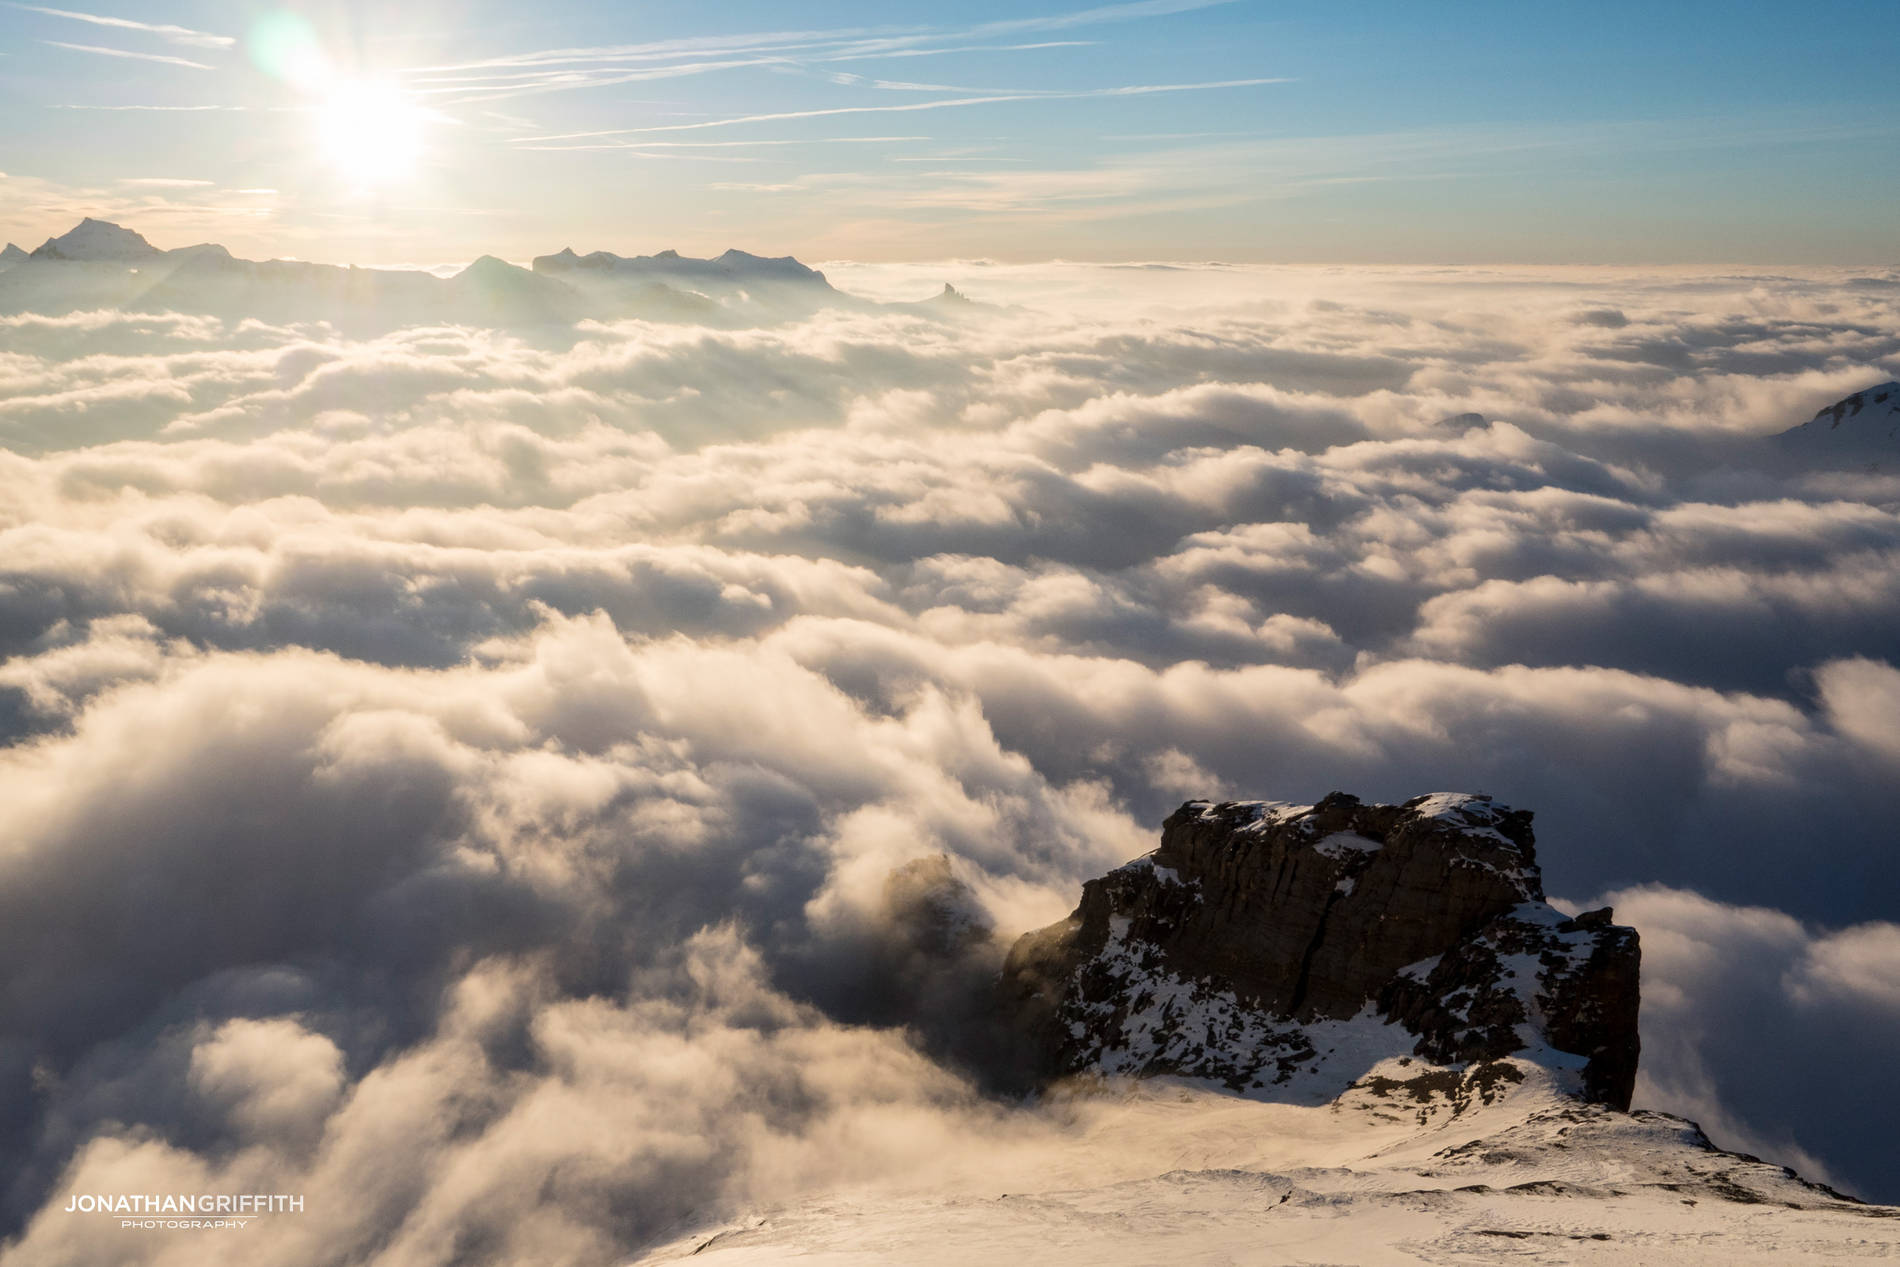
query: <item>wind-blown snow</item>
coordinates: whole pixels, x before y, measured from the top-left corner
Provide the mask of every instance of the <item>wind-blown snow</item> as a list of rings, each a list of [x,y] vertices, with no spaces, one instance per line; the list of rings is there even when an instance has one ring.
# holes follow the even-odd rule
[[[1071,1102],[1069,1131],[1044,1149],[1000,1147],[988,1172],[939,1177],[927,1191],[884,1182],[861,1185],[816,1202],[763,1208],[736,1223],[696,1231],[637,1262],[866,1264],[896,1262],[930,1265],[1027,1260],[1110,1264],[1302,1262],[1456,1264],[1541,1262],[1731,1264],[1831,1263],[1900,1254],[1900,1211],[1852,1205],[1792,1178],[1778,1167],[1711,1151],[1693,1125],[1655,1113],[1617,1114],[1564,1101],[1536,1066],[1512,1062],[1507,1076],[1481,1089],[1451,1073],[1391,1061],[1336,1105],[1312,1108],[1231,1100],[1181,1085],[1110,1083]]]

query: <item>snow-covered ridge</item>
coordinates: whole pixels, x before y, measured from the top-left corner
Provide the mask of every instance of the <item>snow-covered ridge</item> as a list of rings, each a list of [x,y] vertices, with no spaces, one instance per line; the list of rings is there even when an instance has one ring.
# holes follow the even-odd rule
[[[927,1177],[891,1176],[692,1229],[637,1262],[741,1265],[794,1261],[816,1267],[901,1263],[923,1267],[1022,1261],[1131,1267],[1158,1263],[1551,1264],[1685,1264],[1689,1267],[1843,1262],[1900,1257],[1900,1210],[1860,1204],[1774,1164],[1718,1150],[1694,1123],[1664,1114],[1579,1103],[1535,1061],[1508,1059],[1462,1073],[1399,1060],[1382,1063],[1330,1105],[1306,1107],[1244,1099],[1171,1080],[1099,1079],[1054,1095],[984,1151],[950,1157]]]
[[[1839,430],[1845,422],[1852,425],[1864,415],[1875,423],[1887,421],[1900,414],[1900,381],[1891,381],[1864,389],[1818,411],[1814,418],[1797,430],[1808,428]]]
[[[1774,444],[1789,455],[1813,462],[1867,463],[1877,468],[1900,457],[1900,381],[1889,381],[1856,392],[1818,411],[1813,418],[1774,437]]]

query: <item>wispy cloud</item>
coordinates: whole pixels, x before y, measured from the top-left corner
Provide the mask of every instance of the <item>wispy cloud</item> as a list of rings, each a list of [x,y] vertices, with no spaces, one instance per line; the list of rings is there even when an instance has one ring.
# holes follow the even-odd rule
[[[488,58],[411,68],[411,73],[420,74],[478,70],[587,64],[609,61],[654,61],[713,55],[749,55],[767,52],[785,53],[803,50],[828,49],[869,40],[899,40],[913,43],[928,37],[914,28],[857,28],[817,32],[789,32],[689,38],[628,44],[568,47],[531,51]]]
[[[50,46],[73,51],[206,70],[215,69],[211,65],[170,55],[145,53],[99,46],[75,44],[58,41],[46,40],[41,42]]]
[[[863,86],[883,90],[914,92],[929,92],[991,95],[1046,96],[1062,91],[1025,88],[993,88],[980,86],[958,85],[873,78],[849,72],[821,71],[817,74],[828,82],[847,87]]]
[[[605,87],[649,78],[676,77],[747,66],[770,66],[787,69],[813,64],[979,52],[1013,52],[1084,46],[1091,41],[1074,40],[998,43],[994,38],[1022,32],[1051,31],[1177,14],[1234,2],[1230,0],[1142,0],[1132,3],[955,28],[921,27],[862,27],[700,37],[630,44],[554,48],[445,64],[414,67],[407,72],[424,91],[456,95],[451,104],[549,92]]]
[[[703,129],[742,124],[873,113],[901,113],[1036,100],[1072,100],[1251,87],[1294,82],[1283,76],[1182,84],[1139,85],[1061,92],[1024,92],[888,105],[847,106],[735,116],[692,123],[617,129],[522,138],[523,143],[582,139]]]
[[[888,135],[882,136],[815,137],[703,141],[657,140],[649,141],[626,140],[568,145],[525,145],[518,148],[533,150],[687,150],[740,149],[760,147],[789,147],[838,144],[908,143],[932,141],[932,137],[921,135]]]
[[[718,59],[679,60],[679,52],[630,52],[620,49],[554,51],[480,63],[410,70],[410,87],[416,93],[444,98],[445,105],[483,103],[530,95],[601,88],[651,80],[682,78],[736,69],[762,68],[794,72],[810,65],[899,57],[933,56],[953,53],[1021,51],[1090,46],[1090,40],[1003,45],[963,45],[925,48],[896,46],[889,40],[841,46],[803,44],[737,49]],[[840,73],[829,77],[839,84],[865,83],[865,77]]]
[[[783,64],[778,57],[750,57],[629,67],[620,65],[476,76],[437,76],[412,81],[411,91],[418,95],[444,98],[443,105],[460,105],[496,101],[523,96],[606,87],[653,80],[680,78],[727,70]]]
[[[824,59],[830,61],[866,60],[872,58],[890,58],[928,56],[953,53],[1012,51],[1035,51],[1065,48],[1094,47],[1097,42],[1092,40],[1061,40],[1027,43],[959,45],[941,46],[926,48],[891,48],[875,52],[842,54]]]
[[[159,177],[147,177],[143,178],[123,178],[119,183],[124,185],[154,188],[196,188],[213,186],[215,182],[203,179]]]
[[[83,22],[99,26],[152,34],[179,45],[207,48],[227,48],[236,44],[236,38],[169,24],[152,24],[129,19],[27,4],[12,3],[9,7],[30,12]]]
[[[1082,26],[1168,16],[1231,4],[1237,0],[1135,0],[1135,2],[1104,6],[1062,14],[997,21],[975,27],[972,34],[987,35],[1020,31],[1059,30]]]
[[[110,105],[83,103],[55,103],[48,108],[68,110],[119,112],[202,112],[243,111],[248,107],[233,105],[122,104]]]

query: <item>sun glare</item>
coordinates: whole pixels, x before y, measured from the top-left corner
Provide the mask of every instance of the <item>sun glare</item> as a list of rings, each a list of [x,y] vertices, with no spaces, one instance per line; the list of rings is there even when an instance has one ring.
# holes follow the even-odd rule
[[[357,80],[336,84],[318,110],[318,129],[325,156],[351,184],[361,189],[393,184],[412,175],[420,156],[427,113],[391,83]]]

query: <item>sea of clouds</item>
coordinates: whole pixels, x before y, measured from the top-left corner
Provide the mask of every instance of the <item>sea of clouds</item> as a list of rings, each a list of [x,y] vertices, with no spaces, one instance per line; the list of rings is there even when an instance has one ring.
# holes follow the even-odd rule
[[[983,1093],[946,1038],[996,945],[1068,911],[1083,880],[1153,847],[1159,820],[1185,798],[1484,791],[1535,811],[1547,889],[1578,906],[1608,900],[1644,934],[1643,1072],[1635,1100],[1864,1195],[1900,1201],[1891,1061],[1900,1030],[1900,470],[1798,465],[1762,440],[1852,390],[1900,375],[1900,274],[1879,277],[960,265],[951,275],[985,307],[943,321],[911,311],[834,312],[763,328],[592,322],[566,329],[408,328],[373,337],[230,317],[108,312],[0,317],[0,1018],[0,1263],[598,1262],[754,1204],[865,1176],[918,1175],[1061,1124]],[[308,1209],[229,1236],[118,1235],[108,1220],[63,1213],[70,1192],[302,1192]],[[997,932],[946,977],[906,864],[941,857],[981,923]],[[927,294],[942,273],[840,264],[834,283],[882,299]]]

